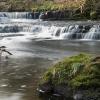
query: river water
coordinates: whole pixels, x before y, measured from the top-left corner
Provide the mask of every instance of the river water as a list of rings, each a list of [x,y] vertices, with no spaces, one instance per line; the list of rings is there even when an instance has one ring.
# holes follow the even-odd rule
[[[100,44],[99,39],[67,39],[59,37],[57,34],[55,36],[54,34],[58,32],[58,28],[61,29],[66,25],[70,23],[76,25],[86,23],[84,24],[89,24],[86,22],[61,22],[53,21],[55,22],[50,22],[44,21],[46,22],[35,20],[17,19],[13,19],[11,20],[0,24],[0,46],[4,45],[5,46],[6,46],[8,51],[9,51],[14,55],[10,55],[8,59],[5,58],[6,53],[3,54],[1,58],[0,65],[0,100],[41,100],[41,97],[40,99],[36,90],[38,86],[38,84],[42,75],[45,71],[48,68],[52,65],[65,57],[66,57],[84,52],[89,53],[95,55],[99,55],[100,53]],[[46,98],[46,100],[50,100],[52,99]],[[91,22],[92,26],[93,22]]]

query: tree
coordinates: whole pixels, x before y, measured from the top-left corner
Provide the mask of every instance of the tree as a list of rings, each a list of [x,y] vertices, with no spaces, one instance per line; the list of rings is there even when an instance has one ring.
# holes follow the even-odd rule
[[[86,18],[90,18],[91,11],[92,12],[96,11],[96,2],[98,1],[94,0],[85,0],[84,9],[84,15]]]

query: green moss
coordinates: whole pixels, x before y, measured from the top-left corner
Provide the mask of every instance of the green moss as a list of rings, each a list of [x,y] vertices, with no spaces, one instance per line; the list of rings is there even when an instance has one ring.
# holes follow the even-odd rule
[[[90,17],[92,20],[97,19],[97,12],[96,11],[92,11],[90,14]]]
[[[100,79],[96,78],[91,75],[80,75],[76,77],[70,81],[70,85],[75,88],[76,87],[87,87],[100,86]]]
[[[43,79],[44,77],[44,81],[51,81],[52,77],[52,73],[48,71],[48,72],[45,73]]]
[[[75,56],[74,56],[67,58],[66,58],[60,62],[59,62],[53,66],[51,67],[50,68],[44,75],[42,79],[44,83],[47,82],[52,82],[53,85],[60,84],[66,84],[72,86],[70,87],[74,87],[74,88],[83,86],[83,87],[87,86],[85,87],[90,86],[88,87],[93,86],[100,86],[100,64],[99,60],[94,62],[92,56],[91,56],[87,54],[80,54]]]

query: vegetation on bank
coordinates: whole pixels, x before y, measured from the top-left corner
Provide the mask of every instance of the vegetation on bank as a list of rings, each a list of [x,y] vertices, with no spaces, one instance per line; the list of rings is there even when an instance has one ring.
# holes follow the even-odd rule
[[[54,2],[57,0],[3,0],[1,1],[0,2],[0,10],[3,11],[12,11],[10,12],[15,11],[32,11],[32,12],[36,11],[40,12],[53,11],[57,11],[57,10],[61,11],[65,11],[65,13],[68,13],[64,10],[68,10],[73,12],[72,17],[75,18],[75,17],[78,18],[95,19],[99,19],[100,15],[99,13],[100,11],[100,1],[98,0],[76,0],[78,1],[74,0],[69,0],[65,2]]]
[[[85,54],[80,54],[78,55],[67,58],[66,57],[63,61],[59,62],[52,67],[46,71],[42,78],[42,84],[47,83],[53,84],[54,86],[62,84],[65,84],[70,87],[75,88],[85,88],[90,87],[88,88],[93,87],[100,87],[100,57],[92,57],[91,55]]]

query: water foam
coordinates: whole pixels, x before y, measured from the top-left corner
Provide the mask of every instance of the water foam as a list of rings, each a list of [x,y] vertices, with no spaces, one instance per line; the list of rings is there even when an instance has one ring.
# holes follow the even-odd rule
[[[61,26],[56,24],[56,25],[52,23],[53,24],[46,24],[49,22],[44,22],[44,23],[38,20],[27,19],[29,18],[27,16],[31,13],[26,12],[20,13],[15,12],[11,14],[10,13],[6,13],[6,14],[10,20],[11,21],[6,21],[6,23],[3,23],[3,19],[1,22],[0,20],[0,39],[2,39],[4,37],[23,37],[27,39],[56,39],[60,40],[60,39],[64,40],[62,39],[71,40],[76,39],[80,40],[78,39],[85,40],[99,40],[100,38],[100,25],[98,24],[93,25],[91,24],[87,24],[88,22],[84,24],[81,23],[81,24],[74,23],[62,25]],[[5,16],[4,17],[5,19]]]

